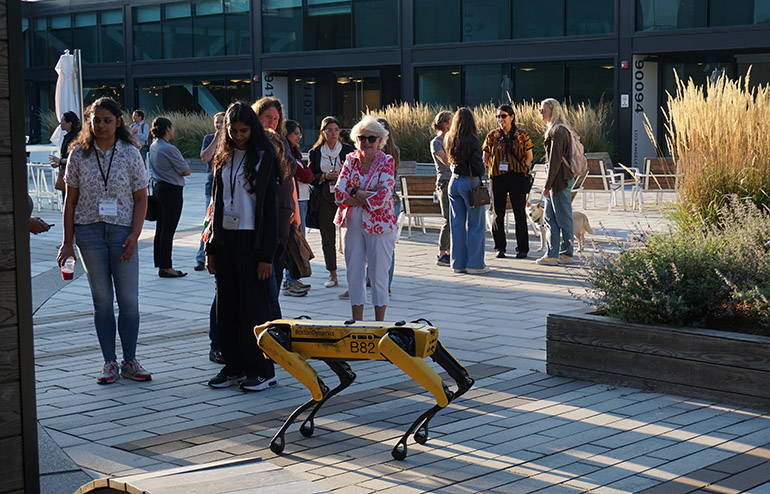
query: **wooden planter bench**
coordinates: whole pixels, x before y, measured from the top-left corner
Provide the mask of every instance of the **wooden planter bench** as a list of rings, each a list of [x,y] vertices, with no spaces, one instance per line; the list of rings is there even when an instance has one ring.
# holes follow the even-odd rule
[[[620,386],[627,386],[768,410],[770,409],[770,337],[759,336],[705,329],[629,323],[617,319],[583,311],[549,315],[547,319],[547,372],[552,375],[595,381]]]

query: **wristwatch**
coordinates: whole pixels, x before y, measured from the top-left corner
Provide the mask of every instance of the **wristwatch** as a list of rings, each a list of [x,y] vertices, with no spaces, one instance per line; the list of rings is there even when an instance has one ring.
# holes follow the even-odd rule
[[[358,188],[354,187],[352,187],[350,191],[350,196],[354,198],[358,190]]]

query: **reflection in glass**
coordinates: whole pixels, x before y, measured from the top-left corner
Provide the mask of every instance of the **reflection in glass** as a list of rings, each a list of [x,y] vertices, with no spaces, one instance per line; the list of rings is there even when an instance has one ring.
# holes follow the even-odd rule
[[[134,60],[158,60],[162,58],[161,43],[160,6],[154,5],[139,7],[134,8],[134,20],[133,33],[134,55]]]
[[[123,15],[122,10],[113,10],[101,12],[100,17],[100,36],[101,62],[120,62],[124,61],[124,56]]]
[[[614,97],[614,67],[612,59],[602,59],[598,60],[570,61],[566,63],[568,87],[566,96],[571,103],[590,102],[596,105],[602,98],[607,102],[611,102]]]
[[[707,0],[636,0],[636,31],[661,30],[702,27],[706,27],[707,5]]]
[[[195,15],[193,29],[193,35],[194,57],[200,57],[224,56],[225,52],[225,41],[224,20],[221,0],[196,0],[195,5]]]
[[[537,1],[525,0],[513,0],[513,38],[530,38],[564,36],[564,28],[563,15],[564,9],[563,0],[541,0]]]
[[[83,63],[96,63],[98,60],[97,54],[98,40],[97,15],[95,11],[88,13],[80,13],[74,15],[74,25],[72,31],[72,37],[73,41],[71,49],[81,49],[81,59]]]
[[[547,98],[553,98],[562,101],[565,95],[564,86],[564,75],[563,62],[540,62],[536,63],[524,63],[516,65],[514,78],[515,84],[516,102],[533,100],[537,102]]]
[[[88,106],[100,97],[109,97],[114,99],[120,103],[122,107],[125,102],[124,93],[125,85],[120,81],[113,80],[101,81],[89,81],[87,80],[83,82],[83,102],[84,106]]]
[[[351,10],[351,0],[306,0],[306,16],[303,20],[304,24],[304,50],[344,49],[352,47]]]
[[[34,65],[40,66],[48,64],[47,56],[48,52],[47,25],[47,19],[43,17],[34,19],[34,53],[33,55]]]
[[[465,84],[463,104],[467,106],[473,106],[484,103],[492,102],[496,105],[503,103],[508,103],[508,97],[505,92],[510,86],[507,70],[503,64],[492,64],[490,65],[479,65],[465,66]],[[512,91],[510,96],[513,97]]]
[[[251,53],[251,48],[250,44],[251,40],[250,33],[249,16],[248,11],[245,12],[236,11],[225,15],[225,50],[227,55],[246,55]]]
[[[452,108],[456,107],[461,100],[461,86],[460,67],[440,67],[436,68],[416,69],[417,89],[417,99],[423,103],[444,105]]]
[[[587,2],[580,0],[566,0],[566,35],[570,36],[577,35],[602,34],[609,34],[614,32],[614,0],[594,0]]]
[[[163,58],[167,59],[188,58],[192,57],[192,45],[190,41],[192,34],[191,6],[189,2],[177,2],[163,5],[163,21],[162,26],[163,48]]]
[[[55,65],[65,49],[73,50],[73,45],[71,25],[71,19],[70,15],[58,15],[49,17],[49,28],[48,32],[49,52],[48,59],[51,64]]]
[[[460,5],[459,0],[414,0],[415,44],[422,44],[456,42],[460,41]]]
[[[367,47],[398,46],[398,4],[392,0],[353,0],[353,26],[355,47]]]
[[[263,0],[262,11],[263,52],[268,53],[277,53],[299,51],[303,50],[302,0]]]
[[[462,0],[462,41],[466,42],[508,39],[510,35],[510,2],[497,0]]]

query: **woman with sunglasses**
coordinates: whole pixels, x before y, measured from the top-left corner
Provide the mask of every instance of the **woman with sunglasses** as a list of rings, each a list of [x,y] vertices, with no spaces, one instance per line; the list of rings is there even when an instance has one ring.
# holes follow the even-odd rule
[[[354,148],[340,140],[340,123],[334,116],[327,116],[322,121],[318,139],[309,152],[310,167],[315,177],[312,184],[315,188],[314,194],[322,194],[315,213],[317,217],[317,223],[321,234],[322,246],[326,268],[329,273],[329,277],[323,286],[328,288],[338,285],[336,254],[336,229],[334,223],[334,218],[337,211],[334,194],[334,187],[347,154],[354,152]]]
[[[372,300],[376,320],[383,321],[389,300],[388,287],[388,272],[391,264],[396,238],[396,220],[393,198],[394,183],[394,157],[381,152],[390,134],[373,116],[366,116],[350,131],[358,150],[347,155],[335,187],[336,202],[339,207],[334,222],[347,230],[345,236],[345,257],[352,316],[356,320],[363,320],[364,304],[366,300],[366,272],[368,267],[372,288]]]
[[[495,129],[488,133],[482,147],[485,165],[489,168],[489,174],[491,185],[491,196],[493,208],[493,221],[492,231],[496,257],[504,259],[507,245],[504,224],[507,200],[509,196],[514,215],[517,241],[516,258],[526,258],[529,250],[526,216],[526,198],[529,191],[529,179],[530,167],[533,157],[533,143],[525,130],[516,127],[514,109],[509,105],[502,105],[497,108],[496,117],[499,128]]]

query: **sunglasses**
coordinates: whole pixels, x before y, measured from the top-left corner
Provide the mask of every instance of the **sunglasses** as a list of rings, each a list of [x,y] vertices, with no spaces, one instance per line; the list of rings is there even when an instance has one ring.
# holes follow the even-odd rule
[[[364,142],[364,141],[368,140],[368,142],[373,144],[374,143],[379,139],[379,136],[373,135],[368,136],[358,135],[357,138],[360,142]]]
[[[496,119],[505,119],[509,117],[509,115],[505,114],[498,114],[497,116],[496,114]]]

